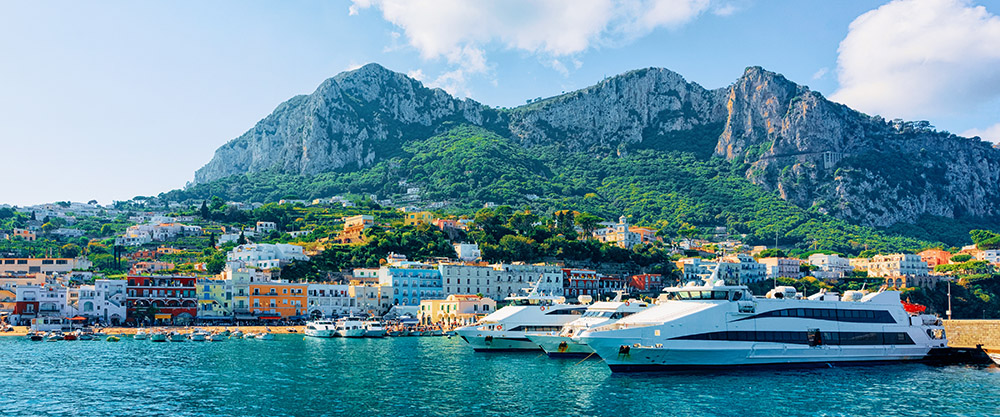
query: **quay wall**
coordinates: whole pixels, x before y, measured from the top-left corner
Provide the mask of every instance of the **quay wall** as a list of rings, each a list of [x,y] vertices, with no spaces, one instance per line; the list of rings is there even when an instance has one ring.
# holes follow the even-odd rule
[[[986,349],[994,351],[1000,350],[1000,320],[943,320],[949,344],[952,347],[974,347],[981,344]]]

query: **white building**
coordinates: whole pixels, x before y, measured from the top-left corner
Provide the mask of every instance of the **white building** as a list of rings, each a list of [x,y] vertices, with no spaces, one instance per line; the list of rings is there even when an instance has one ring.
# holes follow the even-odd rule
[[[483,266],[452,264],[441,264],[437,266],[442,278],[442,283],[445,297],[454,294],[482,294],[486,297],[493,298],[498,295],[493,290],[494,284],[501,274],[492,266]]]
[[[15,302],[20,309],[10,322],[27,325],[31,319],[42,317],[53,317],[58,318],[71,317],[76,311],[68,304],[68,288],[60,284],[47,283],[43,285],[30,285],[18,286],[15,291],[16,296]]]
[[[76,315],[93,319],[111,325],[117,325],[123,323],[126,317],[126,280],[97,279],[94,285],[83,285],[78,288],[70,289],[69,293]]]
[[[484,294],[489,297],[499,301],[513,294],[521,293],[532,284],[541,280],[537,290],[546,294],[559,296],[564,295],[562,267],[549,265],[511,264],[500,264],[495,266],[497,270],[497,276],[491,289],[495,289],[492,295]]]
[[[454,243],[453,245],[458,256],[458,259],[462,261],[472,262],[481,260],[481,252],[477,243]]]
[[[784,258],[772,257],[768,258],[761,258],[756,261],[767,266],[767,278],[771,279],[779,277],[792,278],[798,278],[802,277],[801,266],[801,260],[792,258]]]
[[[830,255],[818,253],[808,256],[808,263],[818,268],[818,270],[813,271],[813,275],[818,278],[842,278],[850,274],[854,268],[850,263],[850,259],[843,258],[836,254],[830,254]]]
[[[384,315],[392,306],[392,300],[393,288],[390,286],[384,286],[377,283],[370,283],[352,282],[348,289],[350,297],[354,300],[355,306],[360,312],[376,316]]]
[[[307,285],[307,303],[306,314],[313,318],[325,317],[344,316],[352,313],[357,312],[356,301],[350,294],[350,289],[348,285],[328,284],[317,284],[311,283]]]
[[[255,231],[262,235],[266,235],[276,230],[277,230],[277,226],[275,222],[258,221],[256,224]]]
[[[308,260],[309,256],[305,255],[301,246],[289,244],[244,244],[236,247],[227,254],[227,263],[237,263],[233,266],[239,267],[239,263],[248,266],[264,269],[268,269],[277,268],[285,264],[295,260]]]
[[[992,249],[988,250],[983,250],[981,256],[982,260],[985,260],[991,263],[1000,263],[1000,250]]]
[[[719,273],[719,277],[728,282],[733,282],[741,284],[756,282],[763,280],[767,278],[767,266],[758,262],[748,255],[740,253],[722,258],[718,263]]]
[[[141,245],[155,241],[163,241],[180,236],[198,236],[202,234],[202,228],[198,226],[191,226],[178,223],[159,223],[154,220],[161,220],[155,217],[153,222],[145,224],[130,226],[121,237],[116,238],[116,245],[133,246]]]

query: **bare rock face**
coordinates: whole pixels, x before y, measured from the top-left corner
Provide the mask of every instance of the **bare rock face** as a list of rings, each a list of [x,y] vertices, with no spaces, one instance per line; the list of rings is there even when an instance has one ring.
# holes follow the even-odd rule
[[[397,152],[406,140],[425,136],[443,122],[449,121],[481,125],[497,122],[498,112],[473,101],[456,99],[439,89],[427,89],[417,81],[373,63],[356,70],[340,74],[322,83],[312,95],[295,97],[283,103],[272,113],[247,132],[219,148],[212,160],[195,174],[195,182],[205,182],[241,173],[267,171],[298,174],[313,174],[328,171],[368,166]]]
[[[470,100],[459,100],[438,89],[428,89],[417,81],[374,64],[327,79],[312,95],[293,97],[244,134],[219,148],[211,161],[195,173],[196,183],[251,172],[306,174],[362,168],[399,154],[405,141],[429,137],[455,124],[477,125],[515,139],[526,146],[558,144],[568,151],[619,148],[656,140],[684,140],[686,132],[709,133],[709,140],[718,134],[714,155],[747,165],[746,178],[796,204],[869,226],[887,226],[901,222],[912,222],[926,214],[954,217],[1000,217],[1000,151],[977,138],[969,139],[934,130],[927,122],[888,121],[860,113],[762,68],[751,67],[727,89],[707,90],[666,69],[651,68],[632,71],[603,81],[591,87],[508,110],[497,110]]]
[[[730,89],[726,106],[729,114],[716,150],[716,155],[748,163],[747,178],[801,207],[812,208],[868,226],[888,226],[898,223],[912,223],[925,214],[949,217],[991,217],[1000,215],[1000,154],[986,142],[935,131],[925,122],[886,121],[878,117],[872,117],[825,99],[820,94],[789,82],[779,75],[752,66]]]

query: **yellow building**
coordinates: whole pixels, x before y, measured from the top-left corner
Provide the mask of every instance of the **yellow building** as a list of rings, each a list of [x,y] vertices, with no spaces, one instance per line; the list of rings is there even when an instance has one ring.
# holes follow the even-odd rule
[[[414,225],[418,224],[422,222],[428,223],[432,223],[434,219],[433,213],[425,211],[419,212],[410,212],[404,213],[404,225]]]
[[[198,303],[197,317],[201,318],[213,318],[232,317],[234,311],[232,282],[227,280],[211,279],[199,279],[196,285],[196,291]]]
[[[497,303],[492,299],[475,295],[451,294],[444,300],[421,300],[418,312],[418,318],[422,324],[428,325],[433,324],[442,324],[454,326],[459,325],[466,325],[474,323],[479,319],[495,311]]]

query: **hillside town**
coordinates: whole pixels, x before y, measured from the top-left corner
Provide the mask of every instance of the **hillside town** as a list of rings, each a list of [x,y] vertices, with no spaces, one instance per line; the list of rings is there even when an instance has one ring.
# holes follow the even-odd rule
[[[475,219],[440,216],[430,211],[396,209],[393,221],[378,221],[372,213],[339,217],[340,228],[313,242],[314,230],[286,230],[278,222],[260,221],[239,225],[203,221],[211,214],[193,215],[167,215],[167,210],[138,213],[90,204],[70,203],[17,208],[20,214],[31,219],[3,234],[8,243],[37,242],[41,235],[60,244],[88,239],[80,219],[105,218],[109,223],[127,216],[118,235],[107,238],[122,274],[95,265],[100,239],[89,240],[90,256],[68,249],[68,256],[8,256],[0,259],[0,316],[11,325],[28,325],[36,318],[55,318],[112,326],[216,324],[263,324],[342,316],[413,317],[423,323],[455,326],[471,323],[495,310],[507,298],[535,285],[543,293],[575,300],[582,296],[605,300],[621,289],[636,297],[655,298],[663,288],[706,278],[714,274],[728,283],[774,287],[788,280],[836,283],[852,281],[875,287],[936,290],[943,283],[955,280],[955,266],[978,261],[987,269],[1000,265],[1000,250],[969,246],[947,250],[934,248],[915,253],[876,254],[869,257],[847,257],[834,253],[814,253],[799,257],[787,256],[780,248],[746,245],[715,228],[699,237],[666,238],[654,228],[630,225],[626,217],[573,228],[582,238],[629,250],[646,246],[659,247],[671,256],[663,265],[642,268],[615,263],[576,262],[568,260],[488,262],[478,244],[462,240],[452,241],[449,255],[414,260],[409,253],[387,253],[376,266],[352,268],[310,277],[296,276],[293,269],[332,247],[364,245],[371,228],[410,228],[421,226],[448,234],[476,227]],[[192,252],[190,238],[208,241],[206,252],[224,248],[224,263],[211,272],[208,263],[183,255]],[[281,201],[281,207],[336,205],[342,208],[355,206],[339,196],[312,202]],[[293,243],[253,243],[282,235]]]

